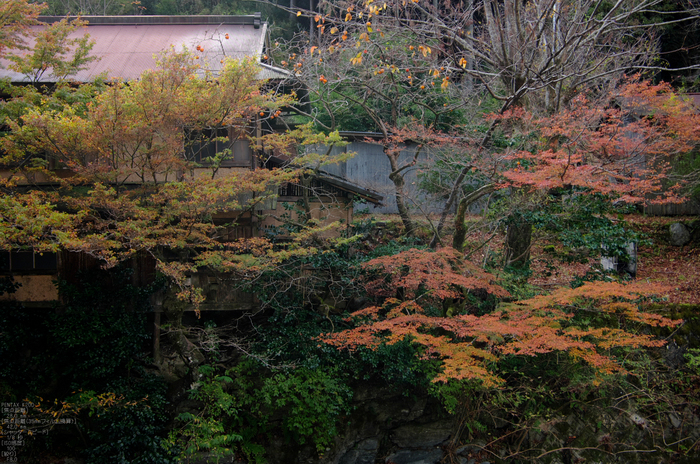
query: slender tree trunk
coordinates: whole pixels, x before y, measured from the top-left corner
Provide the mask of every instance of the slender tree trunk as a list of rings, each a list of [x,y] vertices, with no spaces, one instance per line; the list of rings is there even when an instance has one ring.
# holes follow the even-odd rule
[[[474,78],[470,72],[474,69],[475,65],[475,58],[474,54],[471,50],[467,50],[468,55],[467,58],[467,62],[466,69],[468,72],[464,74],[464,77],[466,89],[469,94],[473,93],[474,87]],[[469,12],[471,19],[467,24],[464,30],[469,38],[472,39],[474,32],[474,23],[473,19],[474,17],[473,0],[470,0],[470,5]]]
[[[464,243],[466,236],[466,226],[464,221],[467,208],[467,203],[462,199],[459,204],[457,212],[454,223],[455,231],[453,238],[453,248],[459,252],[463,252],[464,248]]]
[[[411,216],[406,204],[405,180],[401,169],[398,164],[399,153],[393,154],[389,154],[385,146],[385,153],[390,161],[391,171],[389,177],[394,184],[397,208],[405,229],[405,236],[411,236],[414,232],[414,225],[412,221]]]
[[[314,21],[312,16],[310,16],[309,21],[309,42],[311,45],[315,43],[315,33],[316,25]],[[309,0],[309,9],[312,13],[314,10],[314,0]]]

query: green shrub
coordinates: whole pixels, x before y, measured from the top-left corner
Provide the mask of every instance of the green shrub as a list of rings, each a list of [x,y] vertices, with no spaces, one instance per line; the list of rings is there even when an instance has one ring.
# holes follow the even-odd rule
[[[189,395],[190,399],[197,400],[202,406],[198,412],[183,412],[176,417],[175,425],[168,438],[168,447],[172,450],[179,450],[179,462],[187,462],[192,457],[204,452],[217,460],[235,454],[235,443],[242,440],[242,436],[231,431],[238,420],[237,404],[234,397],[226,391],[227,386],[234,381],[229,377],[224,375],[217,375],[216,368],[210,365],[205,365],[199,367],[199,379],[192,385]]]

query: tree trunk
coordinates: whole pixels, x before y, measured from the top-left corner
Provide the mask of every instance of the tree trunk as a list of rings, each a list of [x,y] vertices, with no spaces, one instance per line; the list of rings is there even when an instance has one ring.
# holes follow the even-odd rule
[[[453,248],[461,252],[463,251],[464,243],[466,236],[466,228],[464,223],[467,207],[485,195],[492,193],[495,189],[495,184],[486,184],[462,199],[459,204],[456,216],[454,221],[455,225],[455,233],[453,239]],[[431,243],[431,247],[436,246]]]
[[[391,168],[391,172],[389,176],[395,187],[395,193],[398,212],[405,229],[404,233],[407,237],[413,235],[414,231],[414,225],[412,221],[410,213],[406,205],[405,180],[402,173],[403,169],[398,166],[398,161],[399,153],[393,154],[388,153],[385,147],[385,153],[389,159]]]
[[[463,252],[464,247],[464,243],[466,236],[466,226],[464,222],[465,215],[467,208],[467,204],[465,200],[466,199],[462,199],[459,204],[457,212],[455,218],[454,222],[455,230],[453,238],[453,248],[459,252]]]
[[[532,236],[532,224],[526,222],[521,218],[516,219],[512,217],[511,219],[515,219],[512,223],[508,225],[506,237],[505,250],[505,264],[507,267],[526,268],[529,266],[529,260]]]
[[[413,235],[414,231],[414,227],[409,210],[406,205],[404,188],[405,184],[404,177],[400,174],[390,173],[390,178],[394,184],[397,207],[399,215],[403,223],[405,229],[404,233],[407,237]]]
[[[315,33],[316,25],[314,21],[312,16],[310,16],[309,21],[309,42],[312,46],[315,42]],[[309,8],[310,12],[314,12],[314,0],[310,0],[309,3]]]

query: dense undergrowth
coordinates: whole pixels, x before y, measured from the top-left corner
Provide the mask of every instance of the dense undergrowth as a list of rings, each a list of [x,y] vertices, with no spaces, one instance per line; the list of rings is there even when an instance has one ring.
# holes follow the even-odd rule
[[[543,229],[529,269],[499,269],[493,238],[489,250],[478,242],[489,238],[475,227],[469,237],[468,259],[449,254],[439,259],[416,238],[404,239],[390,222],[377,227],[370,221],[357,224],[362,240],[289,261],[246,285],[260,299],[261,311],[247,318],[214,319],[205,313],[197,322],[180,326],[176,320],[169,321],[166,345],[183,334],[198,352],[179,381],[166,383],[151,355],[152,311],[149,296],[160,287],[133,288],[126,270],[86,274],[79,285],[59,284],[62,301],[54,310],[34,310],[3,301],[0,348],[3,361],[0,384],[3,402],[34,402],[30,417],[70,419],[69,424],[55,423],[44,436],[36,429],[20,450],[23,463],[58,462],[64,456],[79,456],[87,462],[162,463],[236,458],[258,463],[269,462],[272,448],[286,450],[274,457],[292,463],[301,456],[320,461],[332,451],[337,436],[347,432],[355,404],[353,396],[358,387],[389,388],[395,395],[436,397],[458,425],[448,451],[467,441],[483,443],[484,457],[508,462],[543,459],[564,440],[565,446],[593,458],[635,451],[605,418],[631,410],[643,421],[643,432],[660,444],[653,451],[673,459],[695,455],[697,445],[681,427],[681,439],[664,442],[663,418],[673,415],[683,421],[698,412],[699,358],[695,333],[669,321],[685,318],[693,325],[696,310],[640,294],[615,293],[564,297],[544,305],[541,299],[565,290],[557,283],[566,275],[570,291],[622,279],[589,267],[595,259],[572,259],[568,248],[546,242],[553,234]],[[576,339],[539,340],[503,327],[526,315],[557,321],[554,326],[527,319],[533,327],[554,329],[545,336],[579,333]],[[596,418],[591,430],[606,439],[591,449],[589,436],[576,436],[562,418],[572,415]],[[657,265],[647,258],[652,248],[640,248],[644,261],[640,274]],[[636,309],[642,306],[668,316],[667,323]],[[475,320],[493,323],[473,333]],[[2,293],[13,292],[12,281],[5,280]],[[348,342],[329,342],[344,333]],[[493,274],[483,274],[484,262]],[[656,348],[667,342],[674,349]]]

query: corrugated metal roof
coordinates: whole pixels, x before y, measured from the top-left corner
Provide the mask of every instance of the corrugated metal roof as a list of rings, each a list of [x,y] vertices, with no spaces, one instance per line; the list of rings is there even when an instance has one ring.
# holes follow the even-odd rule
[[[241,58],[248,56],[260,57],[264,49],[268,25],[260,20],[260,15],[245,16],[134,16],[82,17],[90,23],[84,30],[76,31],[73,36],[80,36],[87,32],[95,43],[90,55],[100,58],[71,79],[81,82],[90,81],[104,72],[108,79],[137,79],[143,71],[155,68],[157,55],[171,46],[180,51],[185,47],[194,50],[198,46],[203,48],[202,64],[216,73],[221,67],[221,61],[224,57]],[[7,69],[7,63],[3,62],[0,77],[10,77],[13,82],[30,82],[27,77]],[[279,73],[263,68],[260,73],[272,77],[278,77]],[[39,17],[43,21],[48,23],[63,19],[55,17]],[[45,75],[41,82],[51,82],[56,80],[50,75]]]

